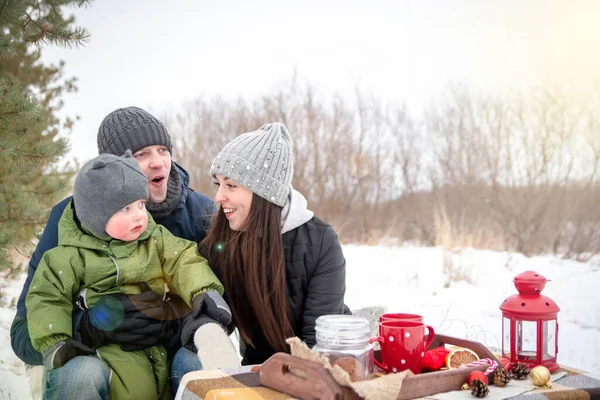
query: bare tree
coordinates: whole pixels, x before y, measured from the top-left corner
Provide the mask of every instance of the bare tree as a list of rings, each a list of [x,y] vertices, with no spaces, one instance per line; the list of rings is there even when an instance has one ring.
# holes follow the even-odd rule
[[[264,122],[281,121],[288,126],[294,141],[295,167],[293,185],[307,197],[310,209],[334,226],[344,241],[373,242],[386,235],[430,245],[471,246],[520,251],[529,254],[551,251],[580,258],[600,251],[600,119],[597,104],[584,104],[553,87],[507,98],[475,95],[464,87],[452,87],[440,101],[428,108],[421,120],[411,117],[404,106],[389,103],[356,89],[352,102],[337,95],[325,97],[309,84],[302,82],[295,76],[268,93],[251,100],[239,98],[232,100],[198,98],[173,115],[163,116],[175,140],[174,159],[189,169],[192,187],[206,193],[212,193],[212,183],[207,173],[218,151],[237,135],[259,128]]]

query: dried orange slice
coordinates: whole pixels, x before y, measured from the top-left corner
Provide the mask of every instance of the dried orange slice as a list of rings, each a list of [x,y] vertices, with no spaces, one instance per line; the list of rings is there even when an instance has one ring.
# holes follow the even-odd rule
[[[450,369],[457,368],[462,365],[470,363],[479,360],[479,358],[477,354],[471,350],[466,348],[459,348],[451,351],[446,357],[446,366]]]

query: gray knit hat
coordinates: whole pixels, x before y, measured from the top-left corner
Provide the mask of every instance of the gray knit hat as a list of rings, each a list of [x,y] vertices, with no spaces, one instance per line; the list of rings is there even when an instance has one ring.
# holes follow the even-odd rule
[[[230,178],[259,196],[281,207],[285,205],[290,192],[293,173],[292,139],[285,125],[278,122],[263,125],[256,131],[242,134],[226,145],[214,160],[210,173],[213,177],[219,173]]]
[[[100,237],[110,236],[105,231],[106,225],[110,218],[118,211],[136,200],[148,198],[148,181],[130,152],[128,150],[122,158],[111,154],[103,154],[87,162],[81,169],[77,175],[74,184],[74,191],[73,198],[77,217],[84,227],[94,234]]]
[[[164,145],[172,155],[172,147],[171,138],[166,128],[161,121],[146,111],[140,108],[131,106],[131,107],[120,108],[112,112],[105,117],[100,126],[97,136],[98,154],[107,153],[121,156],[128,149],[134,153],[143,148],[154,145]]]

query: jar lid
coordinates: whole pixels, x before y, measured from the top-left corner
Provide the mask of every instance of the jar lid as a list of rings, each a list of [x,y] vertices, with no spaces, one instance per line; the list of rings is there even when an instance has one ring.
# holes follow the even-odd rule
[[[369,341],[370,335],[369,321],[366,318],[357,316],[336,314],[334,315],[324,315],[317,318],[315,327],[316,335],[316,339],[318,343],[333,345],[352,345],[363,344]]]

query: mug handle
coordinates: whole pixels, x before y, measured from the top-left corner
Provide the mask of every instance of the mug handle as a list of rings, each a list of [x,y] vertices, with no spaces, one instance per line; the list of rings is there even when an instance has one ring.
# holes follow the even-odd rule
[[[373,362],[380,368],[387,373],[389,368],[388,367],[386,364],[382,363],[375,359],[374,354],[373,357]],[[379,346],[382,347],[384,341],[383,337],[380,336],[380,337],[370,339],[369,342],[371,345],[373,342],[377,342],[381,345]]]
[[[433,327],[428,325],[424,325],[427,329],[428,330],[427,341],[425,345],[425,351],[427,351],[432,343],[434,338],[435,333]]]

